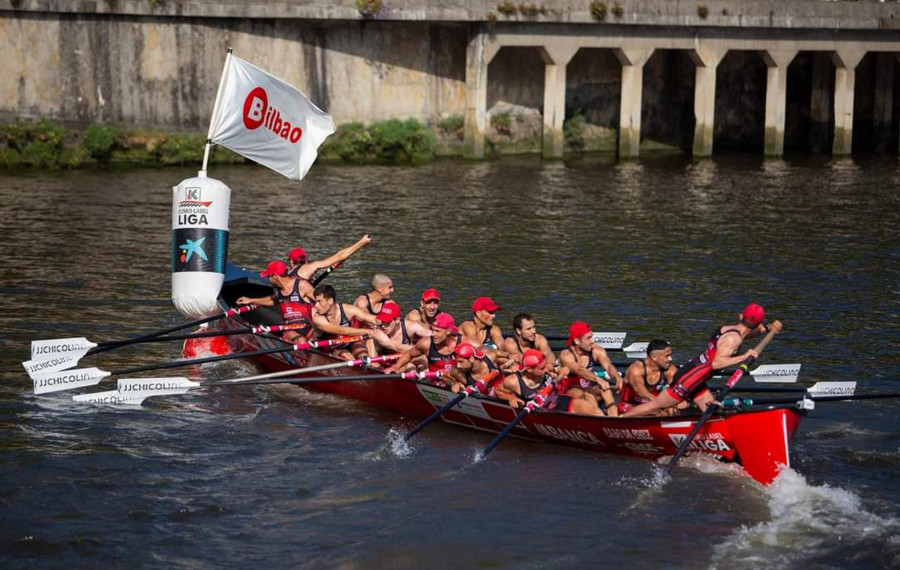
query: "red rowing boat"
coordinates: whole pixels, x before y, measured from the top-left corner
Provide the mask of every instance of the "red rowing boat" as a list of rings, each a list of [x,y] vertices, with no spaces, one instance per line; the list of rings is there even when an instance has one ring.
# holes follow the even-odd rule
[[[700,417],[697,413],[671,417],[623,418],[594,417],[540,409],[528,415],[510,434],[521,438],[566,445],[594,451],[639,457],[653,460],[674,454]],[[773,405],[756,409],[728,410],[711,418],[703,427],[691,444],[689,452],[713,456],[723,461],[737,463],[754,479],[764,484],[772,482],[782,466],[790,466],[789,443],[805,412],[790,405]],[[382,373],[375,369],[345,367],[325,372],[337,376],[372,374],[372,380],[322,383],[304,386],[305,389],[348,397],[379,408],[418,418],[425,418],[456,396],[450,390],[425,382],[379,378]],[[514,419],[516,412],[501,400],[472,395],[441,416],[443,422],[496,433]],[[326,354],[315,351],[261,355],[255,361],[272,372],[341,362]],[[285,346],[280,340],[256,335],[240,335],[228,337],[235,351],[250,351]],[[243,328],[251,324],[273,324],[281,320],[277,310],[260,310],[224,321],[226,328]],[[258,286],[245,279],[225,283],[222,300],[232,301],[242,295],[258,295],[259,291],[248,293],[247,288]]]

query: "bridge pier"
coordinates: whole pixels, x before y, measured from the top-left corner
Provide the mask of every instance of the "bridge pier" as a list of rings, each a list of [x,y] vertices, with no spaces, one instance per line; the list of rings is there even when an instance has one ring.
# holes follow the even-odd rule
[[[797,50],[768,50],[761,53],[768,68],[767,73],[766,103],[765,116],[765,132],[764,155],[769,156],[782,156],[784,148],[784,138],[788,66],[797,54]]]

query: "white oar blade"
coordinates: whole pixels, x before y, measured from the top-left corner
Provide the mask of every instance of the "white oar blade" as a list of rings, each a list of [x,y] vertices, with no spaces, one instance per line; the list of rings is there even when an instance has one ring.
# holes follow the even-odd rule
[[[183,394],[194,388],[199,387],[200,383],[191,381],[183,377],[172,377],[168,378],[146,378],[120,379],[118,382],[118,392],[125,398],[129,400],[137,400],[139,402],[146,398],[157,396],[174,395]]]
[[[31,379],[37,374],[42,373],[55,372],[68,369],[77,365],[79,361],[86,353],[88,349],[83,349],[85,350],[52,357],[48,359],[35,359],[23,362],[22,364]]]
[[[850,396],[854,395],[857,383],[854,381],[842,381],[838,382],[817,382],[806,391],[811,395],[824,396]]]
[[[31,360],[46,360],[55,357],[82,352],[81,356],[92,348],[98,345],[83,337],[74,337],[72,338],[32,341],[31,346]]]
[[[750,371],[750,375],[756,382],[771,383],[793,383],[797,381],[802,364],[797,364],[761,365],[755,369]]]
[[[635,342],[621,349],[626,355],[626,357],[634,359],[647,358],[647,349],[649,345],[649,342]]]
[[[593,337],[594,343],[599,345],[606,349],[620,349],[622,346],[627,333],[623,332],[594,332]]]
[[[117,390],[98,392],[73,396],[73,401],[84,403],[112,405],[139,405],[143,401],[143,397],[135,398],[131,398],[124,396]]]
[[[67,370],[59,372],[45,372],[33,374],[34,390],[34,394],[42,394],[68,390],[95,385],[101,381],[105,377],[110,375],[110,373],[96,368],[82,368],[84,369]]]

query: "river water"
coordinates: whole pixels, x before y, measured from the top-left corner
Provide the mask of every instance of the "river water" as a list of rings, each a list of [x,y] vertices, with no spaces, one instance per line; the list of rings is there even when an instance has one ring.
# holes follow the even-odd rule
[[[67,392],[35,397],[21,366],[33,339],[84,336],[96,341],[120,339],[184,322],[169,303],[170,187],[194,171],[171,169],[0,175],[0,359],[0,567],[245,567],[376,568],[559,568],[613,566],[656,568],[900,568],[900,399],[819,404],[802,425],[792,445],[793,465],[766,489],[730,467],[696,459],[685,460],[665,482],[652,462],[507,439],[484,462],[472,462],[490,436],[445,425],[431,426],[400,451],[389,446],[390,431],[411,427],[410,419],[289,386],[223,389],[149,401],[139,408],[118,409],[73,404]],[[856,379],[864,391],[900,390],[900,172],[895,159],[761,161],[749,158],[725,158],[693,164],[679,156],[619,164],[596,158],[547,164],[530,157],[485,163],[443,162],[415,168],[315,166],[304,183],[294,183],[259,167],[216,168],[210,173],[233,188],[230,260],[257,269],[301,244],[319,259],[371,232],[374,243],[328,279],[346,301],[365,291],[374,271],[392,275],[400,305],[410,309],[426,286],[440,289],[446,309],[462,320],[475,296],[490,295],[505,308],[498,321],[506,332],[519,309],[535,314],[541,331],[559,334],[575,319],[588,320],[596,330],[625,330],[630,341],[668,338],[680,362],[700,351],[711,328],[732,319],[748,301],[760,302],[787,327],[762,356],[766,363],[802,362],[801,382]],[[121,349],[85,361],[106,371],[177,359],[180,347],[162,342]],[[235,377],[254,373],[252,365],[236,361],[148,376]]]

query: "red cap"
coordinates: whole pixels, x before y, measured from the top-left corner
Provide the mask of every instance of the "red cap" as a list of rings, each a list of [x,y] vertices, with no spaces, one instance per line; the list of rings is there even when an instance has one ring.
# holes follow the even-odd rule
[[[570,347],[576,339],[593,331],[588,323],[581,321],[575,321],[569,328],[569,336],[566,343]]]
[[[381,311],[375,317],[380,321],[386,324],[391,322],[395,319],[401,317],[401,310],[399,305],[392,301],[388,301],[383,304]]]
[[[293,249],[289,252],[289,259],[296,263],[305,263],[308,258],[307,253],[302,247],[298,247]]]
[[[455,350],[456,356],[460,358],[468,358],[472,357],[481,358],[485,355],[478,351],[472,344],[465,342],[458,344]]]
[[[494,312],[502,308],[494,302],[491,298],[487,297],[479,297],[473,302],[472,309],[473,313],[477,313],[479,311],[483,311]]]
[[[544,354],[540,350],[534,349],[529,349],[525,351],[522,360],[523,367],[530,369],[537,367],[544,363],[546,359]]]
[[[260,273],[260,276],[265,277],[274,275],[281,276],[286,276],[288,269],[285,263],[279,260],[270,262],[267,266],[266,269]]]
[[[435,318],[434,322],[432,326],[434,328],[446,329],[451,331],[452,333],[456,333],[458,329],[455,325],[454,318],[448,313],[439,313]]]
[[[430,288],[423,291],[422,296],[422,300],[427,302],[431,300],[440,300],[441,298],[440,293],[436,289]]]
[[[765,318],[765,311],[763,307],[755,303],[751,303],[742,311],[743,321],[748,325],[752,327],[758,326]]]

